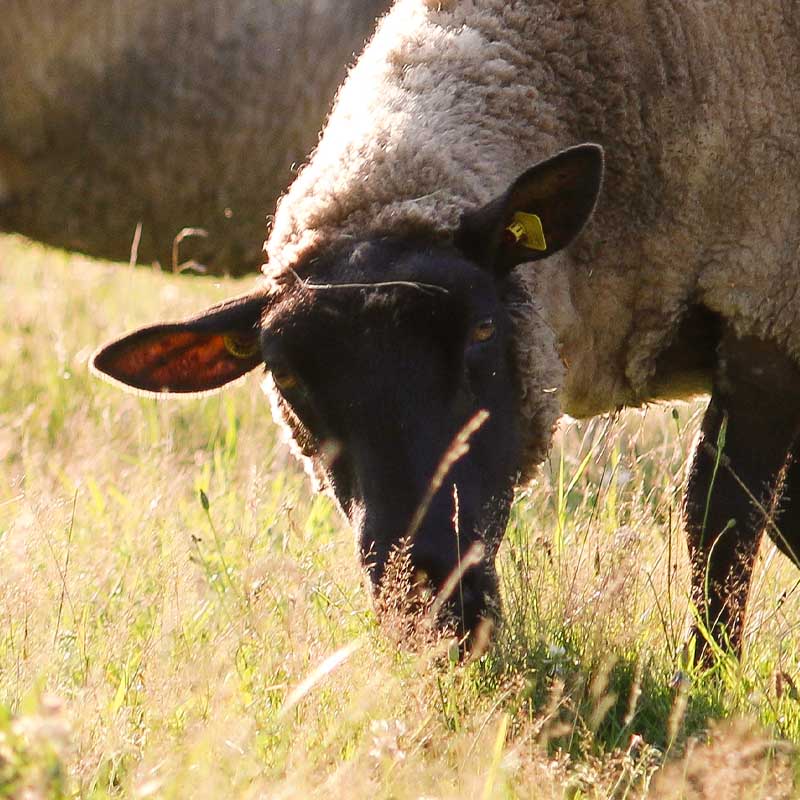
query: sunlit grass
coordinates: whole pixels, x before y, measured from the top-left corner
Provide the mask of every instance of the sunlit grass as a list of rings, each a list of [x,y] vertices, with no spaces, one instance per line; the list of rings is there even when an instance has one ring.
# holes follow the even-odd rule
[[[723,658],[711,672],[691,668],[682,647],[689,621],[687,556],[680,525],[683,469],[703,406],[666,406],[578,424],[565,421],[538,483],[518,496],[500,560],[505,622],[490,653],[466,667],[450,661],[445,644],[422,652],[402,651],[376,624],[349,533],[326,498],[312,496],[303,475],[280,441],[254,376],[209,399],[162,403],[127,395],[88,376],[86,363],[95,345],[133,326],[189,313],[246,288],[247,283],[172,276],[72,258],[7,236],[0,243],[0,560],[0,796],[29,797],[283,797],[458,798],[555,797],[789,797],[796,760],[789,746],[800,741],[798,572],[771,546],[762,547],[749,613],[744,661]]]

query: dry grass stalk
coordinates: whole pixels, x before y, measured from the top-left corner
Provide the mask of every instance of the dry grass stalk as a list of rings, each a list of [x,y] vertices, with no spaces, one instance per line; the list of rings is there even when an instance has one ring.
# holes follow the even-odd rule
[[[469,442],[471,438],[485,423],[489,417],[488,411],[482,410],[474,415],[463,427],[456,436],[442,457],[428,485],[426,492],[411,521],[406,536],[409,540],[413,540],[436,494],[441,487],[447,475],[454,464],[469,452]]]

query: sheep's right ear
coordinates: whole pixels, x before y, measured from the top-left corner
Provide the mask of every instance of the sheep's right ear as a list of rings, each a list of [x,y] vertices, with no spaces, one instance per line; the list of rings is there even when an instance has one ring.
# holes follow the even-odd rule
[[[267,302],[267,293],[260,291],[224,302],[184,322],[151,326],[133,332],[99,349],[92,357],[90,367],[94,373],[120,384],[149,394],[196,393],[214,390],[238,378],[262,363],[260,347],[260,321]]]
[[[566,150],[536,165],[519,176],[505,193],[481,208],[465,213],[455,236],[455,244],[469,257],[498,276],[504,276],[519,264],[545,258],[569,245],[580,232],[593,212],[601,186],[603,171],[603,149],[597,144],[584,144]]]

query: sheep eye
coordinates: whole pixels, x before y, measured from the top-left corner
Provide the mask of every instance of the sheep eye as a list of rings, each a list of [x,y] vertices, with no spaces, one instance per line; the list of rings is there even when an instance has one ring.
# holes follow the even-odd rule
[[[299,382],[295,374],[287,370],[272,370],[272,377],[277,388],[282,392],[287,392],[296,389],[299,384]]]
[[[486,319],[478,323],[472,330],[470,336],[470,343],[482,343],[490,340],[494,337],[496,330],[495,322],[491,319]]]

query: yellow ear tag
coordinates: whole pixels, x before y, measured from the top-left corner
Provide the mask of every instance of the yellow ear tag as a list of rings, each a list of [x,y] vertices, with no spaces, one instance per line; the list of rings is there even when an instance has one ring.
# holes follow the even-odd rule
[[[228,334],[223,336],[223,341],[225,348],[229,354],[239,359],[246,359],[251,357],[257,353],[259,349],[259,343],[258,338],[252,339],[247,336]]]
[[[547,245],[540,217],[534,214],[522,212],[516,212],[513,216],[513,222],[506,228],[517,243],[526,248],[538,251],[547,251]]]

